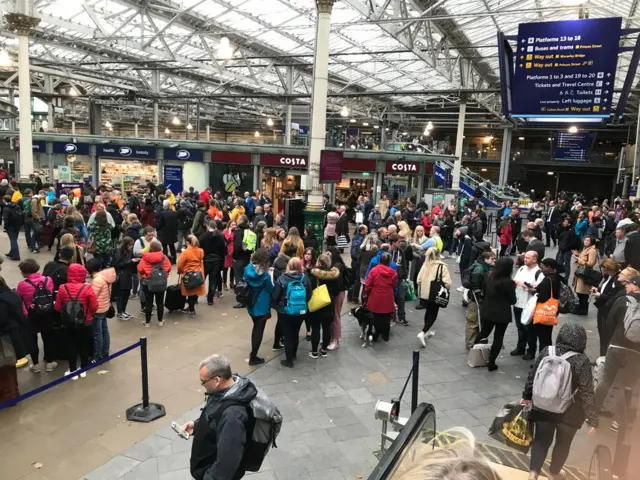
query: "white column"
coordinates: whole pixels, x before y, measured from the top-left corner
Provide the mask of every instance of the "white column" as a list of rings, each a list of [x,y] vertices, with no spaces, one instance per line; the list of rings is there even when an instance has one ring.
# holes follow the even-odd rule
[[[631,182],[631,185],[637,185],[638,183],[636,180],[637,176],[636,169],[638,157],[640,154],[640,117],[638,117],[636,129],[636,140],[634,152],[633,166]],[[640,106],[639,108],[639,116],[640,114]]]
[[[19,84],[19,114],[20,154],[20,173],[22,177],[29,177],[33,172],[33,147],[31,121],[31,108],[29,62],[29,39],[28,35],[19,34],[19,58],[18,62]]]
[[[452,189],[459,190],[460,175],[462,159],[463,147],[464,127],[466,112],[466,99],[462,95],[460,102],[460,107],[456,140],[455,157],[454,166],[452,174]]]
[[[135,123],[134,124],[134,137],[136,137],[136,139],[139,135],[138,124],[137,122]]]
[[[153,138],[159,138],[159,112],[158,101],[154,99],[153,106]],[[152,90],[154,94],[159,94],[159,70],[152,70]]]
[[[503,130],[503,139],[501,155],[501,161],[499,179],[499,186],[502,187],[508,180],[508,171],[510,159],[510,155],[512,135],[511,129],[509,127],[505,126]]]
[[[76,128],[75,121],[72,120],[71,123],[71,132],[74,136],[76,133]]]
[[[208,143],[210,140],[210,126],[208,123],[206,126],[206,139]]]
[[[48,125],[47,132],[54,132],[54,113],[53,98],[50,98],[47,104],[48,110],[47,121]],[[54,93],[52,77],[50,74],[44,74],[44,81],[45,93],[50,94]]]
[[[329,42],[331,15],[332,8],[335,0],[316,0],[317,14],[314,68],[314,77],[312,101],[311,141],[309,151],[309,174],[312,187],[308,197],[308,210],[322,210],[322,189],[319,183],[321,149],[325,148],[326,134],[326,116],[328,81]]]

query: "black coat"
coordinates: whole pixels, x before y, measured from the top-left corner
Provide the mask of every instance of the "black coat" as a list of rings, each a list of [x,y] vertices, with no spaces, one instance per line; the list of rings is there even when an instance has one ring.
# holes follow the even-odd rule
[[[336,226],[336,235],[338,236],[345,235],[345,236],[349,234],[349,230],[348,217],[346,213],[342,213],[344,214],[341,214],[337,221]]]
[[[492,278],[486,278],[484,285],[484,298],[485,300],[482,304],[480,313],[482,319],[490,320],[495,323],[509,324],[512,320],[512,306],[516,304],[516,300],[515,283],[510,278],[492,282]]]
[[[284,308],[287,303],[287,289],[289,283],[300,279],[305,288],[307,302],[310,301],[312,294],[312,289],[309,277],[299,272],[286,272],[280,275],[276,281],[274,271],[274,288],[271,297],[271,304],[273,308],[282,313],[284,313]]]
[[[158,213],[155,220],[156,224],[157,237],[160,242],[164,244],[169,244],[176,243],[178,239],[177,237],[178,233],[178,215],[176,212],[169,209],[164,209]]]
[[[0,336],[8,335],[13,345],[17,359],[23,358],[31,351],[29,326],[27,320],[24,316],[20,297],[12,290],[5,286],[0,287]]]
[[[627,265],[632,267],[637,270],[640,270],[640,232],[635,232],[627,235],[627,240],[624,252]]]
[[[115,288],[120,291],[130,291],[133,287],[133,274],[137,272],[137,263],[133,262],[133,253],[127,250],[123,252],[122,250],[118,249],[115,256],[114,267],[117,274],[117,279],[115,283]]]

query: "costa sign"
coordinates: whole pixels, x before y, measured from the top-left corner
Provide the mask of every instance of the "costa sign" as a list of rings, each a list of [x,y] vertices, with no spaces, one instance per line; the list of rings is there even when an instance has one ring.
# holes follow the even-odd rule
[[[268,154],[262,154],[260,164],[267,166],[274,166],[291,169],[306,169],[308,166],[308,156],[285,154],[280,155]]]
[[[420,163],[416,162],[396,161],[386,161],[386,173],[405,174],[412,174],[417,175],[420,171]]]

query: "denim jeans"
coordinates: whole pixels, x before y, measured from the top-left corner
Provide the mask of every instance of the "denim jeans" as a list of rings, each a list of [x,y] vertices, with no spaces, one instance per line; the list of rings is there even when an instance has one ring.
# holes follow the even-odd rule
[[[563,252],[559,250],[557,253],[556,260],[559,264],[564,266],[565,270],[565,278],[569,278],[571,270],[571,263],[572,255],[571,251]]]
[[[93,354],[94,359],[99,360],[109,355],[110,341],[110,335],[106,316],[106,312],[104,313],[95,313],[93,316],[93,325],[94,355]]]
[[[24,227],[25,236],[27,245],[30,250],[39,249],[39,238],[38,221],[31,218],[25,220]]]
[[[133,283],[132,293],[133,295],[137,295],[139,290],[139,278],[137,273],[133,273],[135,274],[132,274],[132,285]]]
[[[103,269],[106,268],[110,267],[112,262],[112,254],[108,253],[103,253],[105,254],[95,254],[94,257],[101,260]]]
[[[10,250],[9,254],[10,258],[16,260],[20,260],[20,254],[18,244],[19,231],[12,229],[6,230],[10,240]]]

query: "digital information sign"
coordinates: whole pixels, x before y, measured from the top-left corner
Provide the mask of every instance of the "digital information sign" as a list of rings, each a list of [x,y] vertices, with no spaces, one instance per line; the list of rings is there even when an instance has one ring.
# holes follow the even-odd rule
[[[592,147],[596,135],[587,132],[572,134],[568,133],[556,132],[553,137],[554,139],[554,160],[580,161],[583,162],[587,160],[588,155]]]
[[[621,18],[603,18],[519,24],[517,47],[515,54],[515,73],[512,87],[513,103],[513,116],[523,118],[543,117],[558,118],[608,118],[612,110],[611,106],[620,40]]]

